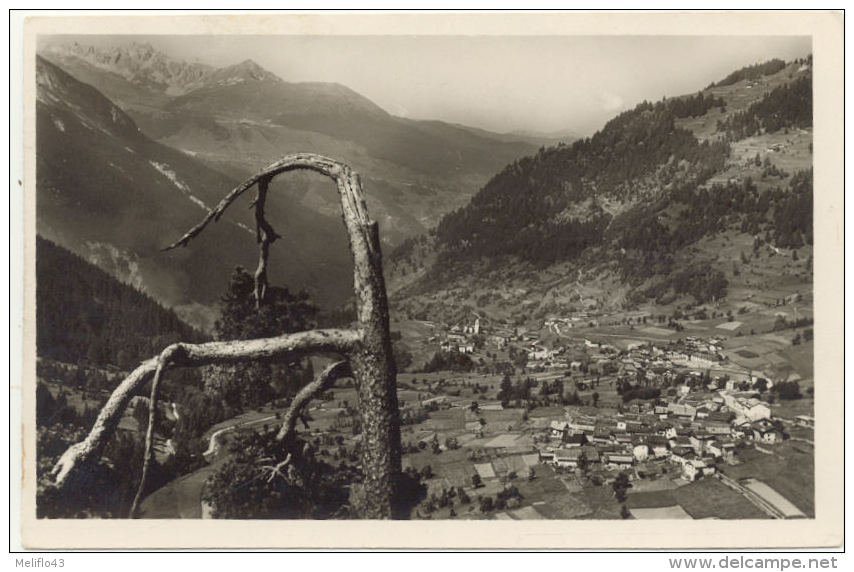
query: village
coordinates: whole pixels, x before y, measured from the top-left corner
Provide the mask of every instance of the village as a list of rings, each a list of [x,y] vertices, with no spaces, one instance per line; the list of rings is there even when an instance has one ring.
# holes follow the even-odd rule
[[[745,350],[722,334],[673,336],[655,341],[619,337],[608,342],[589,327],[548,320],[539,329],[484,322],[478,315],[468,323],[455,325],[427,324],[420,340],[422,361],[397,374],[404,470],[426,486],[426,495],[413,511],[413,518],[515,519],[620,518],[794,518],[814,515],[812,387],[801,396],[798,383],[758,368],[753,370],[731,360]],[[360,443],[356,392],[350,379],[332,388],[312,405],[303,435],[322,459],[332,464],[357,463]],[[235,429],[272,430],[287,404],[273,402],[211,427],[203,437],[208,465],[180,483],[193,489],[182,496],[197,498],[207,476],[227,459],[228,444]],[[136,397],[120,423],[119,431],[136,434],[148,412],[144,397]],[[55,396],[63,394],[85,414],[85,389],[80,400],[73,384],[50,379],[61,371],[54,367],[46,385]],[[148,499],[145,507],[153,514],[173,515],[170,487]],[[155,453],[159,463],[175,453],[170,439],[156,438]],[[174,404],[164,404],[164,418],[170,420],[180,415]],[[191,515],[204,516],[204,507],[194,504]]]
[[[753,475],[750,468],[804,454],[812,445],[813,416],[805,413],[778,412],[780,405],[798,393],[798,384],[731,362],[727,335],[687,336],[658,342],[625,340],[612,344],[583,334],[568,321],[548,320],[540,330],[521,331],[506,324],[484,327],[479,315],[469,323],[435,328],[427,342],[440,352],[466,355],[472,363],[469,371],[401,373],[399,381],[404,424],[404,467],[426,473],[431,495],[421,516],[488,518],[789,518],[808,516],[811,506],[793,502],[766,482],[771,476],[758,469]],[[713,509],[690,512],[675,501],[676,491],[688,486],[708,492],[723,506],[742,506],[732,514]],[[481,499],[461,512],[447,498],[450,490]],[[609,512],[590,499],[610,495]],[[553,515],[557,496],[566,510]],[[580,333],[576,337],[560,335],[572,329]],[[650,503],[633,501],[654,496]],[[566,506],[574,498],[578,507]],[[496,500],[483,502],[491,494]]]

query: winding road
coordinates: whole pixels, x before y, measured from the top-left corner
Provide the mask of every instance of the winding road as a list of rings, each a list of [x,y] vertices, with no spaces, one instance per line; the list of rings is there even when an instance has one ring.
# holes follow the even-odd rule
[[[211,457],[216,458],[220,449],[220,443],[219,436],[227,432],[233,431],[238,428],[243,428],[262,423],[276,419],[275,415],[260,419],[238,423],[219,429],[212,434],[209,440],[209,446],[203,455],[210,463]]]

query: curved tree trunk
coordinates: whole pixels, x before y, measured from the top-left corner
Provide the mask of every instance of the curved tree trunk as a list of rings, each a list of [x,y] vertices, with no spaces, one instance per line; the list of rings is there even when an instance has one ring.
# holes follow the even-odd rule
[[[362,430],[362,465],[364,480],[362,516],[368,518],[392,518],[395,514],[396,489],[401,471],[401,451],[399,413],[396,386],[396,371],[390,338],[388,304],[383,274],[378,226],[368,215],[359,176],[343,163],[317,154],[297,154],[284,157],[232,190],[202,222],[169,247],[185,246],[211,222],[218,220],[233,201],[257,183],[259,190],[255,205],[260,258],[256,279],[256,298],[260,305],[266,286],[266,263],[270,245],[277,236],[264,217],[264,204],[269,183],[277,174],[298,169],[314,170],[336,181],[342,205],[342,213],[354,262],[354,287],[359,330],[318,330],[259,340],[216,342],[204,344],[175,344],[153,359],[143,363],[120,384],[100,413],[91,432],[84,441],[69,447],[53,469],[57,486],[63,486],[88,463],[97,462],[109,438],[113,433],[132,395],[158,371],[173,367],[265,360],[283,361],[311,353],[337,353],[347,358],[357,387]],[[344,367],[336,364],[306,389],[312,394],[325,388]],[[304,407],[311,395],[307,394],[299,401]],[[297,412],[295,408],[287,418],[288,424]],[[281,436],[294,430],[283,426]]]

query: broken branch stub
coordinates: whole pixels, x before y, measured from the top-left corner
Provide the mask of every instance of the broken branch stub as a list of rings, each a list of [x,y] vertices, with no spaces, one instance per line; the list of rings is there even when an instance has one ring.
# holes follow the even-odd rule
[[[269,246],[280,237],[266,219],[265,214],[266,198],[270,179],[265,178],[258,181],[258,187],[257,198],[252,202],[255,210],[256,228],[256,239],[259,244],[259,262],[254,276],[255,280],[255,289],[256,309],[260,309],[264,299],[268,285],[267,274],[267,265],[269,254]]]
[[[210,223],[219,220],[227,208],[243,193],[258,183],[259,192],[254,205],[256,210],[257,236],[260,246],[259,268],[256,272],[256,300],[261,301],[266,287],[266,267],[269,244],[277,237],[263,215],[268,182],[278,174],[299,169],[311,170],[331,178],[337,185],[354,265],[354,288],[359,331],[321,330],[262,340],[219,342],[195,345],[179,344],[166,349],[172,352],[170,366],[191,366],[265,359],[282,360],[310,353],[334,352],[347,357],[357,386],[362,430],[362,463],[365,508],[363,516],[370,518],[391,518],[395,515],[395,502],[401,467],[400,425],[396,385],[396,372],[389,329],[388,301],[383,277],[378,225],[368,215],[359,176],[343,163],[317,154],[301,153],[286,156],[251,177],[227,194],[203,220],[164,250],[185,246]],[[109,436],[114,430],[134,390],[149,379],[159,362],[155,359],[144,363],[128,376],[115,391],[101,412],[86,440],[69,448],[54,468],[57,484],[63,483],[79,464],[98,459]],[[314,383],[323,386],[340,373],[341,364],[335,364]],[[281,434],[284,438],[291,430],[283,426]],[[294,425],[299,412],[294,411],[293,420]]]

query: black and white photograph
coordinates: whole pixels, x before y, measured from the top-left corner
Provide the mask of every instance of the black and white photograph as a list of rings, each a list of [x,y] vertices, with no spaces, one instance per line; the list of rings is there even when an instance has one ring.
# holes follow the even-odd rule
[[[25,467],[30,482],[21,499],[37,526],[158,520],[161,531],[181,520],[241,521],[453,521],[462,532],[494,520],[507,527],[573,520],[572,529],[621,526],[734,527],[815,526],[829,500],[841,499],[842,391],[841,310],[841,276],[841,238],[826,236],[841,220],[840,163],[818,175],[820,157],[836,156],[842,144],[813,126],[824,110],[816,70],[841,54],[818,50],[816,35],[790,27],[728,33],[717,21],[704,34],[701,14],[695,14],[690,33],[582,33],[572,24],[566,33],[460,33],[388,29],[378,13],[371,34],[347,29],[347,14],[334,34],[310,27],[278,33],[275,26],[205,29],[198,19],[158,26],[116,15],[122,26],[51,25],[29,37],[24,92],[31,106],[31,175],[23,188],[33,224],[25,229],[25,260],[31,265],[30,358],[24,361]],[[816,19],[841,30],[841,20],[819,12]],[[697,531],[687,546],[717,542]]]

